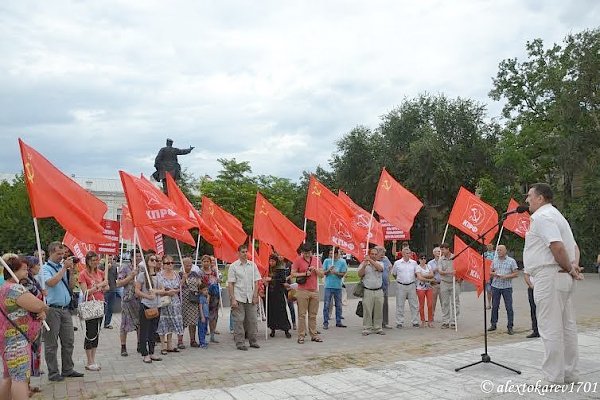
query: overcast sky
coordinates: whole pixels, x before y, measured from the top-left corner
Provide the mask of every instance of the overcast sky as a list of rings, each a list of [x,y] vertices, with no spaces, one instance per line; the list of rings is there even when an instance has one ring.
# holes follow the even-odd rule
[[[191,155],[180,157],[181,165],[197,176],[217,174],[219,157],[250,161],[254,172],[298,179],[302,171],[326,165],[338,139],[358,125],[376,128],[380,118],[403,100],[424,91],[471,98],[487,104],[490,116],[499,115],[500,105],[487,97],[500,60],[511,57],[523,58],[525,41],[540,37],[548,44],[561,41],[566,34],[597,26],[600,19],[600,2],[595,0],[383,1],[183,1],[45,1],[3,0],[0,5],[0,172],[16,173],[22,169],[16,137],[21,137],[67,174],[90,177],[118,178],[118,168],[134,174],[152,174],[154,157],[169,136],[178,147],[196,146]]]

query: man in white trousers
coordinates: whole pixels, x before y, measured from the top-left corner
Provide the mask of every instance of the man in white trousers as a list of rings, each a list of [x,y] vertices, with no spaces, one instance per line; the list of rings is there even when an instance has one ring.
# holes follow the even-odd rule
[[[578,358],[578,342],[576,320],[573,303],[573,294],[575,287],[575,281],[583,279],[579,266],[579,251],[569,224],[562,214],[552,205],[553,193],[549,185],[542,183],[538,183],[531,186],[526,200],[529,205],[531,216],[530,230],[526,233],[523,257],[525,272],[535,278],[534,293],[539,333],[545,348],[542,370],[545,380],[551,383],[560,384],[575,382],[579,379],[577,370]]]

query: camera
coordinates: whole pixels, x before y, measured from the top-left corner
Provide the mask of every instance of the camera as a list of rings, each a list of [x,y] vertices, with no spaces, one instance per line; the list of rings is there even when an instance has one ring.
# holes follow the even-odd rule
[[[71,257],[73,263],[76,264],[80,263],[80,259],[78,257],[72,256],[74,257]]]

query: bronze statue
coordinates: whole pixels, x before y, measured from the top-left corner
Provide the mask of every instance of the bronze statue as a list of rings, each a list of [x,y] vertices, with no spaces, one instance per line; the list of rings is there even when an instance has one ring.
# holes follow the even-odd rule
[[[166,173],[169,173],[174,179],[176,181],[180,180],[181,176],[181,168],[176,156],[189,154],[195,147],[191,146],[187,149],[183,149],[173,148],[173,139],[166,139],[166,147],[161,148],[156,157],[154,166],[157,170],[151,175],[155,180],[163,182],[163,189],[166,194]]]

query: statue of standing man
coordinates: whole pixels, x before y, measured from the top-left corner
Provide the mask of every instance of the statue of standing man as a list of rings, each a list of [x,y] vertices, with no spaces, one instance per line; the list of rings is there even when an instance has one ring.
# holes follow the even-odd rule
[[[156,157],[154,166],[157,170],[151,175],[157,181],[161,181],[163,185],[163,191],[167,193],[166,182],[166,173],[169,173],[174,179],[176,181],[180,180],[181,174],[181,167],[176,156],[189,154],[195,147],[191,146],[187,149],[183,149],[173,148],[173,139],[166,139],[166,147],[161,148]]]

